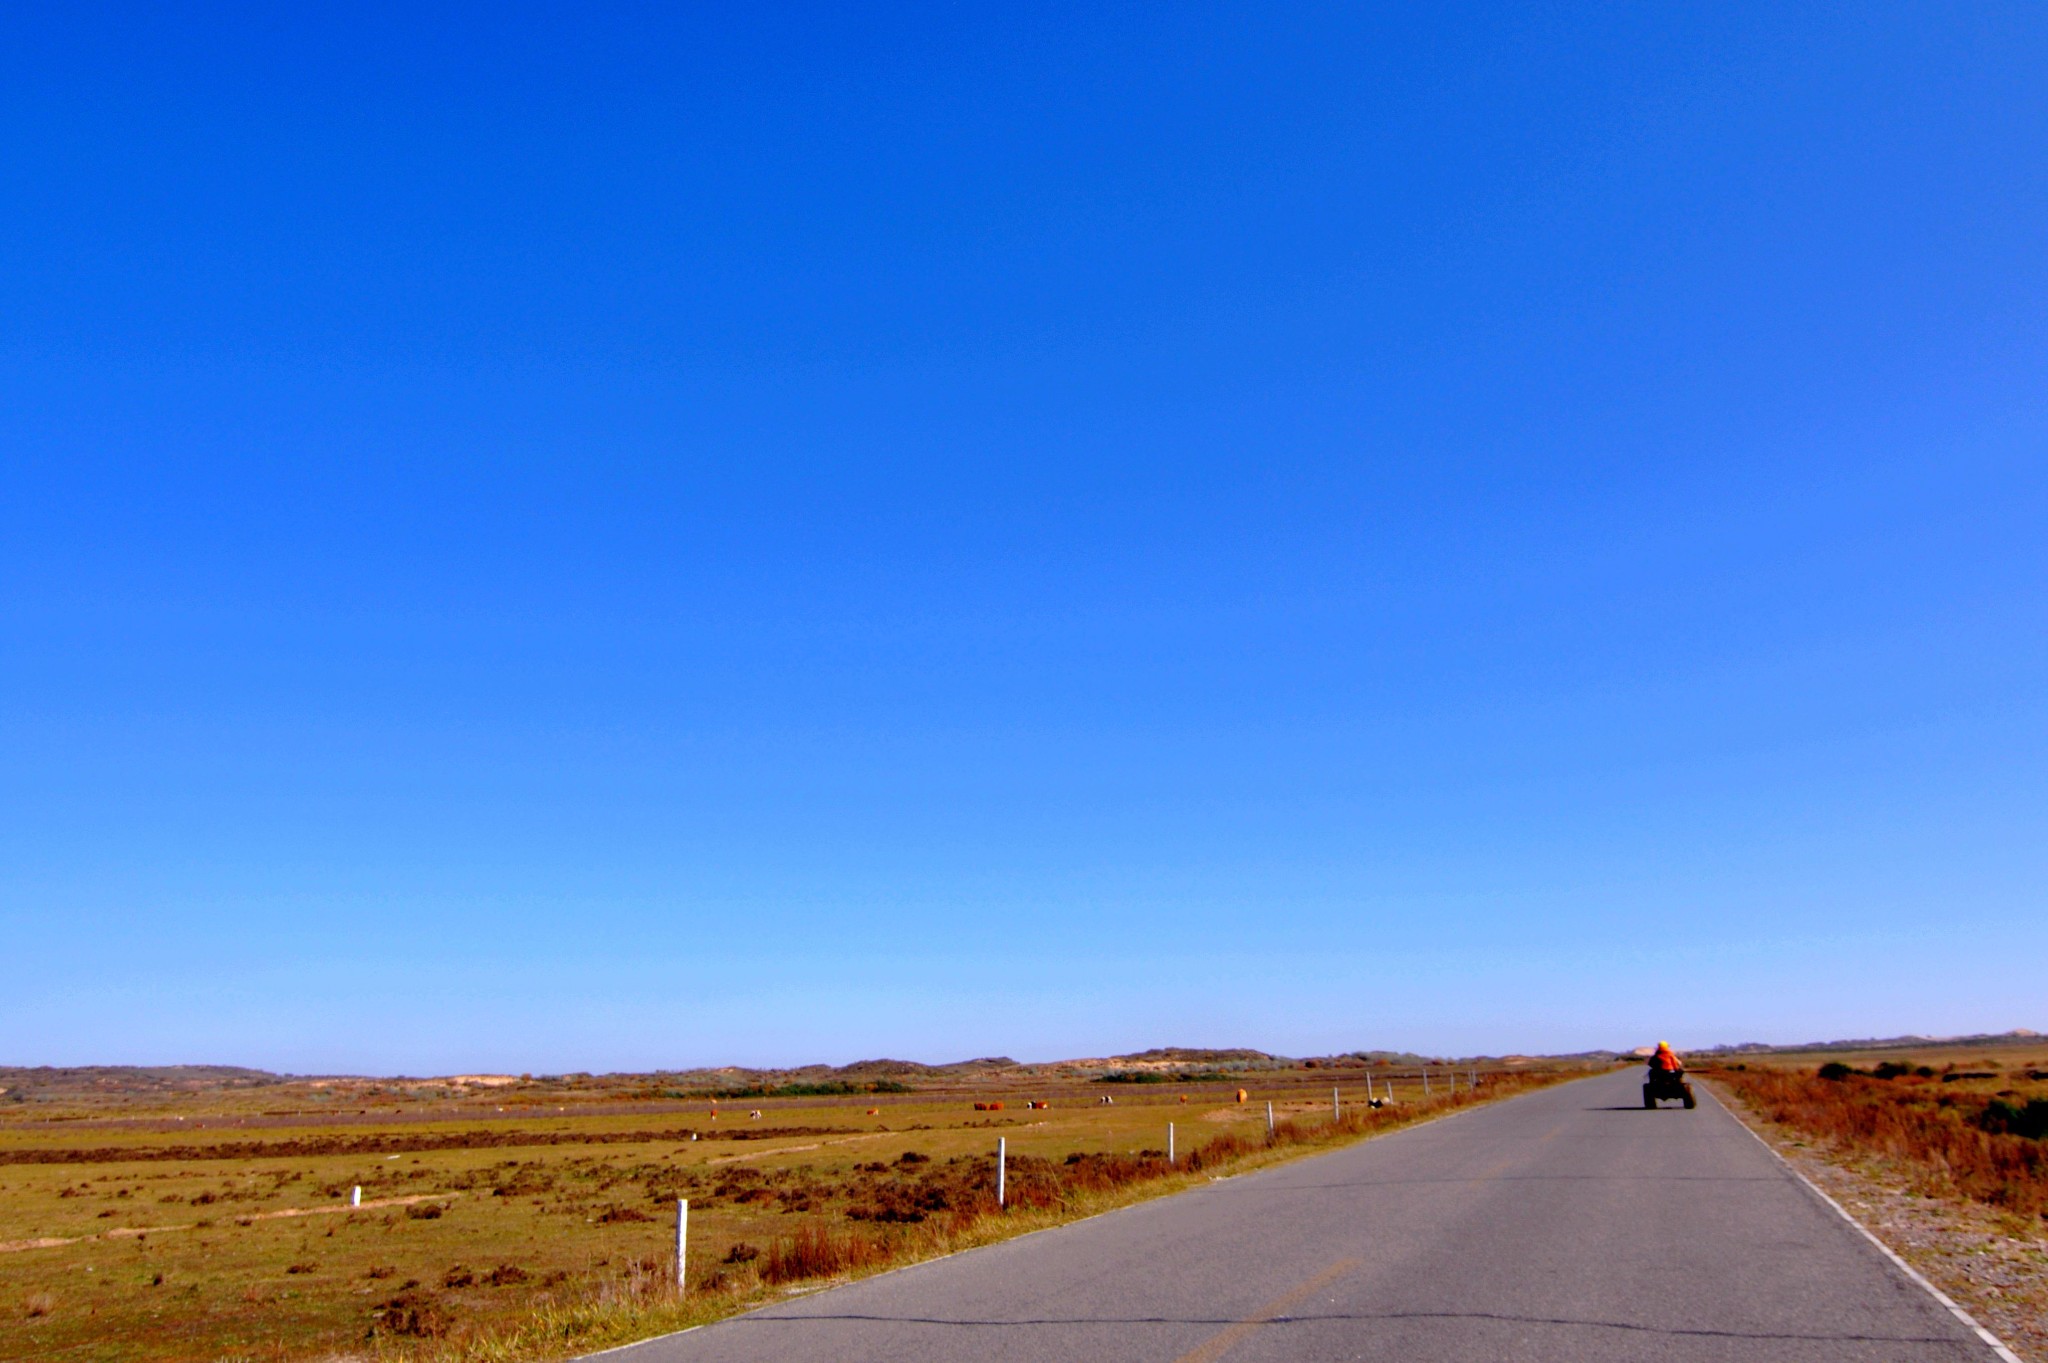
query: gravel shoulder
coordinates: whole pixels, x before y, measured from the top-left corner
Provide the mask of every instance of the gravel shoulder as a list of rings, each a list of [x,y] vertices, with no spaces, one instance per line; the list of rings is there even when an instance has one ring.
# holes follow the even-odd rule
[[[1975,1203],[1927,1197],[1911,1190],[1908,1175],[1883,1160],[1828,1148],[1758,1116],[1725,1087],[1715,1086],[1716,1097],[1794,1167],[1842,1205],[1895,1252],[1966,1309],[2028,1363],[2048,1363],[2048,1235],[2016,1218]]]

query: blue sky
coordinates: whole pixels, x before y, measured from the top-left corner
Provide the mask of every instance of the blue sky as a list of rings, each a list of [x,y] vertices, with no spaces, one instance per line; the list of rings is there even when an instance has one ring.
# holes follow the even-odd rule
[[[2041,1027],[2048,860],[2048,460],[2048,15],[2036,6],[1755,6],[930,8],[15,9],[0,24],[0,921],[10,946],[0,1063],[227,1061],[301,1070],[527,1070],[1094,1054],[1164,1044],[1494,1051]]]

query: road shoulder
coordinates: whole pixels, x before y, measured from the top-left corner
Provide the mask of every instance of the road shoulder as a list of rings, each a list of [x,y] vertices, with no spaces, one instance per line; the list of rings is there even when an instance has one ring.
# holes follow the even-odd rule
[[[2014,1218],[1975,1203],[1925,1197],[1912,1191],[1907,1177],[1878,1159],[1827,1149],[1799,1133],[1763,1119],[1725,1087],[1715,1085],[1714,1097],[1789,1165],[1827,1195],[1883,1244],[1990,1330],[2024,1363],[2048,1363],[2048,1237],[2032,1232]]]

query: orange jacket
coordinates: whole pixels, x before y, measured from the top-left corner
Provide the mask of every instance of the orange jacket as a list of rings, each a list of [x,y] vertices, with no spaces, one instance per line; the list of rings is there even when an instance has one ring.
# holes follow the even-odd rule
[[[1668,1048],[1660,1047],[1651,1058],[1650,1064],[1652,1068],[1668,1072],[1682,1071],[1683,1066],[1676,1054]]]

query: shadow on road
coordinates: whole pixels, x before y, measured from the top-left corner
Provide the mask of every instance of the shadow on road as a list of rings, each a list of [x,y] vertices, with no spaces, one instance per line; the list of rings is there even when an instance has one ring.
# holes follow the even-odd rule
[[[1840,1332],[1779,1332],[1680,1326],[1589,1318],[1551,1317],[1480,1311],[1388,1311],[1380,1312],[1336,1312],[1282,1315],[1261,1321],[1195,1316],[1020,1318],[1008,1320],[955,1319],[863,1313],[776,1314],[758,1313],[736,1318],[722,1328],[833,1323],[919,1325],[956,1330],[1008,1330],[1017,1328],[1131,1326],[1206,1326],[1219,1328],[1255,1325],[1262,1329],[1337,1322],[1469,1322],[1616,1331],[1665,1336],[1764,1341],[1953,1344],[1951,1336],[1876,1334]]]
[[[1642,1174],[1591,1173],[1585,1174],[1503,1174],[1487,1176],[1394,1179],[1386,1178],[1345,1181],[1289,1184],[1286,1188],[1272,1190],[1272,1196],[1285,1196],[1303,1192],[1406,1186],[1435,1186],[1458,1187],[1479,1184],[1533,1182],[1538,1183],[1640,1183],[1658,1185],[1689,1183],[1727,1184],[1762,1184],[1783,1182],[1783,1176],[1774,1171],[1763,1175],[1699,1175],[1662,1173]]]

